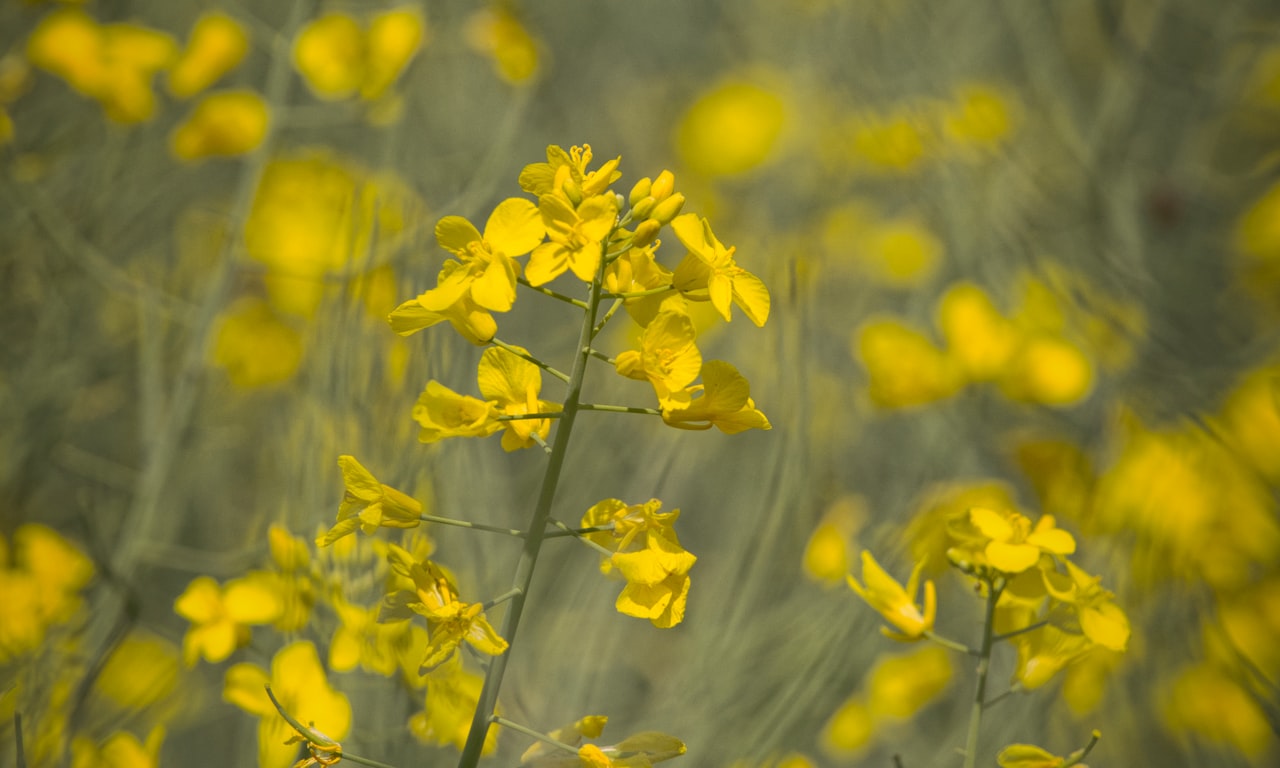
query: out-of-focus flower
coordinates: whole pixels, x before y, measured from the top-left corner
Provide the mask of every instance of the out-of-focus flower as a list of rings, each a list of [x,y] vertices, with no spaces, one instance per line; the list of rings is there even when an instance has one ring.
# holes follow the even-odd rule
[[[828,586],[833,586],[841,582],[850,569],[850,552],[853,539],[865,524],[867,515],[863,501],[860,497],[846,495],[837,499],[829,505],[819,523],[810,536],[802,560],[804,574],[810,579]]]
[[[440,746],[451,745],[460,750],[465,745],[483,683],[483,677],[465,669],[458,655],[426,675],[425,709],[412,715],[409,721],[409,730],[419,741]],[[496,750],[499,727],[490,727],[481,754],[491,754]]]
[[[858,753],[870,743],[875,735],[876,721],[863,697],[859,694],[845,701],[829,719],[823,731],[822,744],[824,751],[831,755],[846,756]]]
[[[142,630],[133,630],[111,650],[93,684],[93,695],[117,709],[132,713],[154,710],[176,690],[180,672],[178,649],[167,640]]]
[[[101,25],[80,9],[62,9],[46,14],[27,40],[27,57],[33,65],[64,79],[74,90],[99,102],[108,118],[121,123],[135,123],[147,121],[154,115],[156,103],[152,82],[154,75],[170,66],[178,54],[177,44],[169,35],[150,28],[124,23]]]
[[[1017,634],[1009,642],[1017,649],[1018,657],[1014,680],[1027,689],[1034,689],[1044,685],[1066,666],[1080,657],[1090,649],[1090,641],[1083,635],[1064,631],[1050,624],[1030,631]]]
[[[203,91],[241,63],[248,52],[248,37],[242,25],[232,17],[216,11],[202,15],[193,26],[187,46],[168,74],[168,88],[170,93],[178,98],[188,98]]]
[[[269,574],[252,573],[245,577],[234,579],[221,586],[211,578],[202,576],[192,581],[181,596],[175,600],[174,611],[192,623],[183,640],[184,663],[191,667],[200,657],[213,664],[222,661],[249,642],[252,625],[270,624],[278,619],[283,611],[284,603],[275,580],[268,578]]]
[[[1206,665],[1187,668],[1174,683],[1171,690],[1159,691],[1156,701],[1161,708],[1166,727],[1176,734],[1195,736],[1213,743],[1229,746],[1250,758],[1259,757],[1275,746],[1275,735],[1264,712],[1255,697],[1228,674]]]
[[[1043,554],[1066,555],[1075,552],[1075,541],[1069,533],[1057,528],[1053,516],[1044,515],[1033,525],[1029,519],[1017,512],[1009,510],[997,511],[982,507],[969,509],[968,522],[972,528],[958,527],[952,530],[960,541],[959,546],[969,558],[988,565],[1009,575],[1021,573],[1035,565]]]
[[[415,56],[426,36],[425,20],[417,9],[406,6],[377,14],[371,19],[367,32],[356,18],[341,12],[328,13],[308,23],[300,32],[295,42],[293,54],[294,64],[313,93],[320,98],[330,100],[346,99],[358,94],[364,100],[372,101],[384,96]]]
[[[491,58],[498,75],[507,82],[518,85],[529,81],[537,72],[539,61],[538,43],[517,16],[503,3],[475,13],[468,20],[465,31],[466,40],[473,49]]]
[[[999,382],[1002,392],[1011,399],[1055,406],[1068,406],[1083,400],[1092,390],[1094,378],[1094,365],[1079,345],[1062,336],[1043,335],[1027,338],[1021,345],[1006,374]]]
[[[932,630],[936,616],[936,592],[932,579],[924,582],[924,601],[922,606],[914,601],[918,591],[923,562],[916,564],[905,589],[882,569],[868,550],[862,553],[862,573],[865,586],[851,576],[847,576],[847,582],[852,590],[883,616],[886,621],[899,631],[895,632],[883,626],[881,631],[890,638],[902,641],[912,641],[921,639],[925,633]]]
[[[730,176],[744,174],[764,164],[774,153],[787,120],[787,109],[782,99],[773,91],[752,83],[732,81],[717,86],[699,97],[690,107],[681,121],[677,133],[676,144],[683,161],[693,172],[710,176]]]
[[[953,678],[954,672],[948,650],[936,645],[928,644],[902,655],[891,656],[877,662],[866,682],[868,707],[872,716],[878,719],[909,719],[934,700],[947,688]]]
[[[85,736],[76,736],[71,742],[72,768],[156,768],[159,764],[159,751],[165,735],[164,727],[157,726],[151,730],[144,743],[129,731],[115,731],[101,744]]]
[[[1016,105],[1004,95],[992,88],[982,85],[970,85],[957,90],[954,100],[942,117],[943,136],[952,144],[965,149],[992,149],[1002,144],[1015,129]]]
[[[939,301],[937,312],[938,325],[947,343],[948,354],[957,361],[965,376],[971,381],[992,381],[1004,374],[1010,361],[1017,350],[1020,339],[1016,327],[998,311],[985,291],[975,284],[962,282],[951,286]]]
[[[268,684],[282,708],[297,720],[337,741],[347,737],[351,722],[351,708],[347,697],[330,686],[314,645],[308,641],[297,641],[279,650],[272,659],[270,674],[256,665],[245,663],[233,665],[226,673],[223,694],[225,700],[260,718],[258,732],[258,764],[263,768],[287,768],[294,763],[297,749],[290,740],[295,733],[292,727],[282,718],[264,690]]]
[[[911,110],[904,109],[888,114],[867,112],[854,117],[847,128],[850,136],[850,149],[858,163],[869,170],[885,173],[908,174],[916,172],[932,150],[933,140],[930,129],[920,115]]]
[[[258,93],[251,91],[228,91],[208,95],[194,108],[187,118],[174,129],[170,144],[172,153],[183,161],[195,161],[210,157],[232,157],[248,153],[259,146],[265,138],[270,117],[266,103]]]
[[[230,382],[237,388],[250,389],[278,385],[291,379],[300,366],[303,353],[303,343],[300,335],[294,328],[282,321],[265,301],[252,297],[247,297],[235,303],[221,318],[217,327],[213,349],[213,363],[226,370]]]
[[[887,319],[873,319],[863,324],[854,335],[854,353],[868,372],[870,398],[878,406],[892,408],[919,406],[950,397],[964,384],[958,368],[926,335],[895,320]]]

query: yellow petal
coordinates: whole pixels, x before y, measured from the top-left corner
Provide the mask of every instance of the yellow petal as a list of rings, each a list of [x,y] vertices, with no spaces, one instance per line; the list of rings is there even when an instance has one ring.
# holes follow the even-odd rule
[[[238,623],[249,624],[265,624],[275,621],[284,611],[284,601],[280,591],[278,581],[251,575],[250,576],[233,580],[225,585],[223,599],[228,616]]]
[[[224,700],[260,717],[277,716],[276,710],[265,691],[265,686],[270,683],[270,679],[265,671],[253,664],[241,663],[234,665],[227,670],[224,681],[223,696]]]
[[[531,201],[521,198],[508,198],[495,207],[486,224],[485,231],[485,238],[495,250],[500,251],[511,258],[528,253],[543,240],[546,230],[538,208]]]
[[[732,294],[734,302],[757,327],[762,327],[768,319],[770,308],[770,296],[767,288],[761,280],[753,274],[744,271],[734,276],[732,283]]]
[[[969,510],[970,522],[985,536],[995,541],[1007,541],[1012,537],[1014,532],[1013,527],[1006,517],[1001,515],[993,510],[981,507],[974,507]]]
[[[1010,544],[999,541],[992,541],[985,549],[986,556],[991,565],[997,569],[1006,573],[1015,574],[1026,570],[1034,565],[1038,561],[1041,554],[1039,548],[1028,544]]]

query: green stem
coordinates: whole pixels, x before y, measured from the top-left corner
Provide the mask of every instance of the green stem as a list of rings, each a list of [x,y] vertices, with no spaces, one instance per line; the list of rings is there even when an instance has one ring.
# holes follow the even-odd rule
[[[988,596],[983,631],[983,639],[978,656],[979,660],[977,669],[978,679],[974,699],[972,703],[964,756],[963,768],[976,768],[977,752],[980,727],[985,704],[986,687],[989,672],[991,652],[994,644],[994,617],[996,606],[1004,584],[997,586],[997,581],[1003,582],[998,576],[996,580],[988,581]]]
[[[486,611],[500,604],[516,597],[522,593],[517,589],[513,588],[504,594],[485,602],[482,606],[482,611]]]
[[[979,655],[979,651],[959,642],[937,634],[931,630],[923,633],[926,638],[946,648],[962,653],[975,656]]]
[[[993,637],[993,642],[1000,642],[1022,634],[1030,632],[1050,624],[1048,620],[1041,620],[1025,627],[1002,634]]]
[[[584,544],[596,550],[605,557],[611,557],[615,553],[594,541],[578,534],[577,538]],[[570,529],[563,523],[557,520],[552,519],[550,522],[559,528],[568,535],[577,535],[576,532]]]
[[[602,258],[591,286],[584,313],[577,349],[567,386],[562,412],[536,504],[524,538],[524,543],[513,580],[513,588],[521,592],[513,598],[504,617],[500,634],[509,644],[507,651],[493,659],[488,668],[467,738],[458,764],[458,768],[474,768],[478,763],[495,708],[506,666],[511,654],[536,563],[543,541],[577,413],[589,357],[591,336],[601,298],[604,262]],[[608,237],[604,239],[602,254],[607,250]]]
[[[1101,732],[1095,729],[1091,734],[1091,738],[1089,742],[1086,746],[1067,756],[1066,760],[1063,764],[1063,768],[1068,768],[1080,764],[1083,759],[1090,753],[1101,737]]]
[[[591,356],[601,360],[611,365],[615,365],[615,360],[607,355],[593,348],[588,350]]]
[[[561,529],[554,531],[548,531],[545,535],[546,538],[555,538],[571,536],[579,536],[590,533],[611,531],[615,529],[614,523],[598,526],[594,526],[572,529],[567,527],[558,521],[552,519],[552,523]]]
[[[534,291],[585,310],[588,309],[588,304],[580,300],[570,297],[540,286],[534,286],[524,278],[517,278],[518,283]]]
[[[563,382],[569,382],[569,376],[539,360],[531,355],[526,351],[495,338],[493,338],[490,343],[511,353],[537,366]]]
[[[639,298],[664,293],[674,290],[673,284],[658,287],[636,292],[606,293],[602,295],[602,298],[611,299],[623,299]]]
[[[649,408],[583,403],[579,405],[579,410],[625,413],[631,413],[661,416],[661,411]]]
[[[573,754],[577,754],[578,749],[532,729],[499,716],[495,715],[491,718],[491,722],[518,732]]]
[[[600,333],[609,321],[623,305],[624,303],[620,298],[612,304],[599,321],[593,328],[591,333],[592,341]]]
[[[486,525],[472,522],[429,515],[420,515],[419,519],[423,521],[438,524],[472,529],[487,532],[500,533],[521,538],[525,537],[525,532],[520,530]]]

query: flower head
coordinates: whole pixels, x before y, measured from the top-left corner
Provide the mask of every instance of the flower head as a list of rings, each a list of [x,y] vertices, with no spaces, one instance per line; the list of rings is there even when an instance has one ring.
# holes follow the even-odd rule
[[[727,434],[734,434],[750,429],[770,430],[771,425],[764,413],[756,408],[750,394],[749,382],[730,363],[714,360],[703,364],[701,371],[702,383],[685,389],[689,397],[701,391],[701,396],[689,400],[687,405],[662,410],[662,418],[667,425],[683,429],[703,430],[715,427]]]
[[[615,553],[600,565],[605,572],[616,571],[629,582],[617,599],[616,607],[619,612],[639,618],[646,618],[659,628],[670,628],[682,622],[690,583],[688,572],[697,558],[682,548],[673,527],[680,510],[660,513],[661,501],[652,499],[644,504],[628,505],[618,499],[605,499],[587,510],[582,519],[583,527],[613,525],[612,531],[592,533],[589,538]]]
[[[501,415],[524,415],[558,410],[560,405],[538,399],[541,386],[541,372],[535,364],[506,349],[494,347],[484,351],[479,365],[478,383],[481,393]],[[551,419],[517,419],[504,422],[505,426],[502,442],[504,450],[511,451],[535,445],[534,434],[545,440],[550,431]],[[512,348],[523,352],[520,347]]]
[[[252,573],[245,577],[233,580],[221,587],[210,577],[200,577],[192,581],[174,604],[175,612],[192,623],[183,640],[184,661],[190,666],[202,657],[211,664],[222,661],[238,648],[248,644],[251,625],[272,624],[282,615],[285,605],[278,580],[266,573]]]
[[[701,354],[695,344],[696,332],[693,322],[686,313],[665,308],[645,328],[641,336],[641,350],[629,350],[618,355],[615,364],[617,372],[630,378],[649,381],[655,390],[660,406],[664,411],[688,406],[691,397],[685,390],[697,377],[702,365]]]
[[[586,169],[593,157],[590,145],[574,146],[567,152],[556,144],[547,147],[547,162],[527,165],[519,175],[519,183],[522,189],[541,198],[552,193],[562,195],[576,205],[585,198],[604,193],[621,174],[617,169],[620,162],[620,156],[603,164],[600,168],[593,171]]]
[[[379,527],[410,528],[419,526],[423,508],[421,503],[398,490],[381,483],[352,456],[342,455],[338,460],[346,488],[338,513],[338,522],[324,536],[317,539],[317,546],[328,546],[338,539],[355,531],[357,527],[366,534],[373,534]]]
[[[1006,574],[1016,574],[1035,566],[1042,554],[1065,555],[1075,552],[1075,541],[1069,533],[1057,528],[1053,515],[1044,515],[1033,526],[1028,518],[1014,511],[999,512],[985,507],[974,507],[969,510],[967,528],[962,520],[955,530],[957,538],[964,542],[960,549],[971,550],[976,561],[983,562]]]
[[[533,249],[527,269],[527,276],[530,283],[536,286],[549,282],[568,270],[585,282],[593,282],[602,257],[602,244],[612,231],[617,217],[617,199],[611,194],[592,195],[575,207],[568,198],[548,193],[540,198],[538,208],[545,224],[548,241]]]
[[[769,316],[770,298],[767,288],[758,277],[738,266],[734,258],[735,248],[725,246],[715,237],[707,220],[694,214],[683,214],[671,220],[671,227],[688,250],[688,254],[674,272],[674,286],[689,298],[699,300],[709,300],[726,321],[730,321],[730,304],[735,304],[756,326],[763,326]]]
[[[419,440],[427,444],[451,437],[485,437],[498,431],[504,427],[497,419],[497,410],[492,402],[486,402],[470,396],[459,395],[436,381],[430,380],[413,408],[413,417],[421,426]]]
[[[862,557],[864,587],[850,575],[846,579],[852,590],[882,615],[898,632],[882,627],[882,632],[887,636],[897,640],[910,641],[918,640],[933,628],[936,615],[936,592],[932,580],[926,580],[924,586],[924,603],[923,608],[914,601],[924,563],[920,562],[915,566],[905,589],[881,568],[869,551],[863,550]]]
[[[545,229],[537,208],[524,198],[509,198],[498,205],[487,220],[483,236],[468,220],[458,216],[446,216],[437,223],[435,233],[440,246],[454,254],[463,268],[442,275],[436,287],[421,296],[419,300],[423,307],[432,311],[441,312],[456,303],[465,293],[479,306],[490,311],[504,312],[510,310],[516,296],[516,278],[520,266],[513,258],[528,253],[543,239]]]

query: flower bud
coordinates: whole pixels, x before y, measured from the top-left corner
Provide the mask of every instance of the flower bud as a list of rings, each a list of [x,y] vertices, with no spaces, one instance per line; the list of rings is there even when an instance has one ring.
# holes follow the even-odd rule
[[[632,239],[632,243],[634,247],[643,247],[653,243],[662,227],[661,223],[653,219],[647,219],[639,224],[636,229]]]
[[[651,196],[647,196],[632,205],[632,216],[633,220],[640,220],[647,219],[657,203],[657,200]]]
[[[630,206],[635,206],[638,202],[646,197],[650,196],[651,182],[650,178],[646,177],[639,180],[631,189],[628,202]]]
[[[664,170],[653,183],[650,194],[660,201],[665,199],[670,196],[674,189],[674,176],[669,170]]]
[[[680,212],[685,201],[685,196],[681,193],[677,193],[668,197],[653,208],[649,215],[649,219],[657,221],[661,224],[669,224]]]

